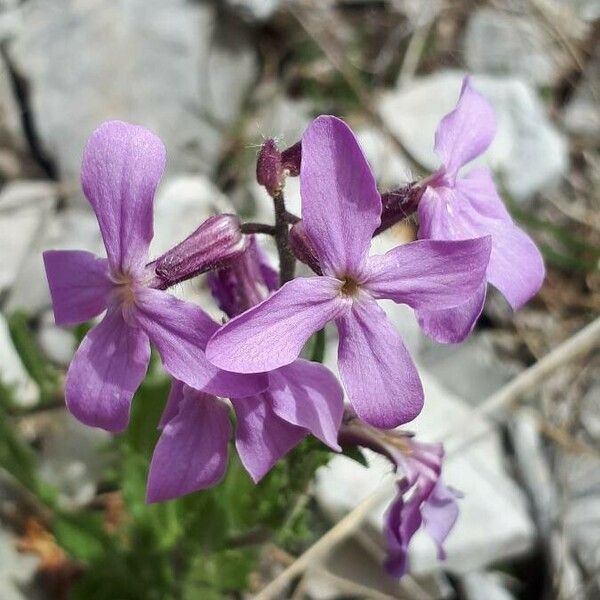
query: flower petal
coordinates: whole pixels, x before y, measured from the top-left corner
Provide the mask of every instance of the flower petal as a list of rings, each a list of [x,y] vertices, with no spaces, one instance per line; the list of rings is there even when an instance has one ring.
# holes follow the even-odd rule
[[[86,335],[74,356],[67,374],[65,386],[65,398],[68,410],[82,423],[114,432],[119,432],[125,429],[128,423],[132,397],[143,379],[149,363],[150,349],[148,338],[143,331],[127,324],[119,309],[109,309],[103,320]]]
[[[369,259],[369,274],[363,286],[376,298],[389,298],[398,303],[404,303],[416,309],[436,310],[458,306],[468,300],[481,286],[484,282],[491,249],[491,237],[487,236],[481,238],[458,241],[421,240],[399,246],[382,256],[374,256]]]
[[[345,306],[339,295],[341,284],[338,280],[328,277],[296,278],[287,283],[266,300],[231,320],[217,331],[207,345],[206,353],[208,360],[218,367],[240,373],[251,373],[263,371],[270,371],[290,363],[298,357],[303,346],[310,336],[343,311]]]
[[[226,470],[228,459],[228,442],[231,432],[228,407],[224,402],[211,395],[185,387],[177,416],[169,421],[164,428],[154,451],[149,472],[146,498],[146,502],[151,503],[173,499],[214,485],[221,480]]]
[[[460,186],[456,190],[448,188],[427,189],[419,203],[419,239],[466,239],[488,235],[492,235],[492,246],[489,263],[486,274],[487,280],[500,290],[515,310],[521,306],[537,293],[543,282],[545,271],[542,256],[530,237],[511,221],[504,218],[490,218],[486,212],[479,212],[480,203],[474,203],[467,197],[463,197]]]
[[[232,399],[237,418],[236,435],[236,446],[242,463],[254,481],[258,482],[272,467],[276,462],[303,439],[308,434],[307,430],[291,424],[278,417],[269,406],[269,401],[262,395],[246,397],[240,400]]]
[[[114,286],[109,277],[107,260],[99,258],[90,252],[70,250],[51,250],[43,253],[44,264],[51,295],[56,325],[67,325],[81,323],[89,320],[98,315],[106,309],[109,301],[109,295]]]
[[[456,108],[442,119],[436,131],[435,138],[435,151],[442,161],[446,172],[453,177],[461,167],[482,154],[490,145],[496,134],[496,115],[492,106],[472,85],[470,78],[466,77],[463,82],[461,93]]]
[[[331,116],[321,116],[313,121],[302,137],[302,157],[300,179],[304,228],[318,255],[323,273],[327,275],[340,275],[357,273],[368,253],[373,233],[380,223],[381,201],[371,169],[353,133],[343,121]]]
[[[161,430],[178,414],[181,401],[183,400],[183,395],[184,383],[176,379],[173,379],[171,385],[169,393],[158,427]]]
[[[148,248],[153,235],[153,196],[164,171],[166,156],[164,145],[158,137],[144,128],[120,121],[110,121],[102,124],[89,138],[84,152],[81,175],[83,189],[96,214],[106,248],[108,259],[113,270],[130,272],[140,269],[146,261]]]
[[[420,326],[427,335],[439,343],[457,343],[466,339],[473,329],[483,310],[486,296],[486,283],[484,282],[476,292],[464,303],[456,307],[438,310],[419,310],[415,312]]]
[[[432,538],[436,544],[437,548],[437,555],[439,560],[444,560],[446,556],[443,545],[447,537],[454,526],[459,514],[459,509],[456,500],[460,495],[445,486],[440,478],[437,482],[431,493],[424,503],[421,509],[424,528]]]
[[[414,419],[422,409],[424,396],[422,386],[415,366],[400,336],[389,321],[385,313],[369,295],[363,293],[353,304],[352,310],[335,321],[339,332],[338,362],[342,381],[352,406],[360,418],[375,427],[391,429]]]
[[[399,481],[397,495],[387,510],[384,517],[384,535],[388,548],[388,555],[384,564],[386,571],[393,577],[401,578],[408,570],[408,546],[411,539],[420,527],[422,523],[420,507],[421,497],[416,493],[407,502],[403,495],[409,490],[406,481]]]
[[[512,219],[506,209],[502,200],[497,192],[495,184],[491,173],[489,169],[484,167],[477,167],[472,169],[464,176],[457,178],[455,182],[454,187],[460,197],[467,200],[473,208],[481,215],[489,218],[498,219],[512,223]]]
[[[484,229],[492,235],[492,250],[487,271],[487,278],[489,282],[501,291],[514,310],[518,309],[537,293],[542,286],[545,275],[545,269],[543,259],[540,252],[530,237],[522,230],[512,223],[493,219],[489,219],[479,227],[480,231]]]
[[[222,371],[208,362],[204,353],[207,341],[219,327],[200,307],[180,300],[163,291],[147,288],[136,290],[136,302],[135,319],[146,333],[159,352],[164,367],[173,377],[182,381],[195,389],[222,396],[234,395],[240,397],[260,392],[268,387],[268,377],[264,372],[249,377]]]
[[[273,411],[283,420],[309,430],[315,436],[336,451],[341,450],[337,440],[344,410],[343,391],[336,378],[327,368],[320,364],[299,359],[290,364],[270,373],[270,388],[263,395],[271,401]]]

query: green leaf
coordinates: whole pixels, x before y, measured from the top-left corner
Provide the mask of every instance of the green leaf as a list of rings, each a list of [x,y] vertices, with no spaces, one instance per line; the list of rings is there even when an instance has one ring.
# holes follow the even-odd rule
[[[357,446],[346,445],[342,445],[342,454],[355,461],[365,467],[369,467],[368,462],[364,454],[361,449]]]
[[[104,529],[102,516],[94,513],[86,512],[56,515],[53,524],[53,532],[59,545],[73,558],[83,562],[90,562],[100,559],[113,546],[109,537]]]
[[[315,362],[322,363],[325,355],[326,340],[325,327],[315,333],[310,339],[308,345],[308,349],[305,356],[310,360]]]

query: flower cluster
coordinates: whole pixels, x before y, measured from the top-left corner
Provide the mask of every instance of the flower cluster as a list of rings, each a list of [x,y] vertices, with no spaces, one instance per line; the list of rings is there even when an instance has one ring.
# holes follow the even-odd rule
[[[43,254],[57,324],[81,323],[105,313],[101,321],[87,333],[73,359],[66,376],[65,397],[68,410],[83,423],[117,433],[127,427],[132,399],[146,372],[152,344],[173,381],[149,473],[147,501],[165,501],[216,484],[226,472],[232,411],[235,415],[235,447],[246,470],[258,482],[281,457],[310,433],[336,452],[341,442],[367,446],[385,454],[402,473],[398,496],[387,513],[385,530],[391,551],[387,567],[397,577],[405,573],[407,542],[422,524],[432,535],[443,557],[442,544],[457,517],[456,493],[445,487],[440,477],[443,450],[388,431],[417,417],[425,398],[418,372],[401,338],[377,302],[384,298],[413,307],[423,331],[438,341],[457,342],[467,337],[482,310],[488,281],[499,289],[516,309],[537,292],[545,275],[542,260],[533,242],[514,225],[497,194],[489,172],[477,167],[461,178],[460,168],[486,150],[496,132],[493,110],[466,79],[456,109],[441,121],[434,144],[443,166],[428,178],[382,196],[356,137],[344,122],[328,115],[315,118],[298,143],[281,153],[271,139],[266,141],[257,164],[257,179],[275,200],[276,225],[242,224],[236,215],[213,215],[185,240],[153,261],[147,255],[153,232],[153,197],[165,166],[165,150],[160,140],[146,129],[118,121],[104,123],[92,134],[84,153],[81,176],[83,190],[97,217],[106,250],[106,259],[83,251],[48,251]],[[167,291],[174,285],[207,272],[211,293],[228,320],[220,326],[199,306],[177,299]],[[372,238],[407,214],[407,208],[418,213],[418,239],[377,256],[369,253]],[[300,358],[306,342],[331,321],[337,329],[339,379],[323,365]],[[287,176],[300,176],[302,217],[288,214],[283,203],[283,188]],[[280,254],[281,273],[272,269],[253,232],[275,235]],[[296,258],[310,266],[315,275],[291,278]],[[353,409],[344,409],[345,397]]]

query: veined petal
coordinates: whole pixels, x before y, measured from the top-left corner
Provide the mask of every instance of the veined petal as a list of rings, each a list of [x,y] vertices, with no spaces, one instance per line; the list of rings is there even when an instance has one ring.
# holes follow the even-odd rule
[[[456,500],[460,495],[445,486],[440,478],[437,482],[431,493],[424,503],[421,510],[424,528],[434,541],[437,547],[437,555],[439,560],[443,560],[447,557],[443,547],[445,541],[455,524],[459,514],[459,509]]]
[[[334,375],[323,365],[301,359],[298,359],[292,363],[270,373],[270,388],[263,396],[270,400],[273,411],[283,420],[309,430],[313,435],[335,450],[341,450],[337,440],[344,410],[343,391]]]
[[[44,264],[51,295],[56,325],[67,325],[81,323],[89,320],[103,312],[107,308],[110,293],[113,288],[113,284],[109,278],[108,261],[97,257],[92,253],[86,251],[66,250],[50,250],[43,253]]]
[[[198,390],[224,396],[234,395],[241,397],[262,391],[268,387],[268,376],[264,373],[248,376],[221,371],[207,361],[204,351],[208,339],[218,329],[218,325],[199,307],[180,300],[163,291],[147,288],[142,288],[136,291],[135,320],[146,333],[159,352],[165,369],[175,378]]]
[[[84,153],[81,174],[82,188],[96,214],[106,248],[108,259],[113,270],[131,272],[140,269],[146,261],[148,248],[153,235],[153,197],[164,170],[166,158],[165,147],[158,137],[144,128],[120,121],[110,121],[102,124],[89,138]]]
[[[333,278],[320,277],[298,278],[287,283],[266,300],[231,320],[217,331],[207,345],[206,354],[209,361],[220,368],[241,373],[251,373],[263,371],[270,371],[290,363],[297,358],[309,337],[345,310],[346,305],[340,295],[341,282]]]
[[[385,313],[370,295],[363,293],[353,304],[351,311],[335,320],[339,333],[338,363],[343,384],[353,408],[361,419],[376,427],[390,429],[410,421],[416,417],[422,409],[424,397],[423,389],[415,366],[400,336],[389,321]]]
[[[148,503],[170,500],[214,485],[221,480],[226,470],[228,459],[228,442],[231,432],[228,407],[224,402],[211,395],[185,387],[178,412],[165,426],[154,451],[149,472],[146,499]]]
[[[435,138],[435,151],[442,161],[448,175],[455,176],[460,168],[482,154],[490,145],[495,136],[496,130],[496,118],[494,109],[491,105],[472,85],[470,78],[465,77],[462,88],[456,108],[442,119],[436,131]]]
[[[171,385],[169,393],[158,427],[161,430],[178,414],[181,401],[183,400],[183,395],[184,383],[176,379],[173,379]]]
[[[495,184],[491,173],[489,169],[484,167],[477,167],[472,169],[465,175],[456,179],[454,188],[461,198],[466,200],[478,213],[487,218],[499,219],[508,222],[512,223],[512,219],[506,209],[502,200],[497,192]]]
[[[450,239],[457,240],[492,235],[492,245],[490,258],[486,274],[487,280],[500,290],[515,310],[537,293],[543,282],[545,271],[542,256],[530,237],[507,218],[490,218],[487,212],[479,212],[481,202],[472,202],[472,197],[463,197],[460,186],[456,189],[444,187],[435,189],[428,188],[421,199],[419,206],[419,239]]]
[[[272,467],[276,462],[303,439],[308,434],[307,430],[291,424],[277,416],[269,406],[269,402],[262,394],[241,399],[231,399],[237,416],[237,422],[235,438],[237,451],[244,466],[254,481],[258,482]]]
[[[125,323],[120,309],[112,308],[98,325],[88,332],[75,354],[68,371],[65,386],[65,398],[68,410],[82,423],[114,432],[121,432],[128,425],[131,401],[146,372],[150,356],[149,339],[143,331]]]
[[[384,565],[387,572],[394,577],[401,578],[408,570],[408,546],[411,539],[421,526],[422,520],[420,508],[421,498],[417,493],[410,500],[405,500],[404,495],[408,489],[405,480],[398,483],[397,495],[388,509],[384,517],[384,535],[388,548],[388,555]]]
[[[381,209],[381,200],[374,177],[365,157],[353,133],[343,121],[331,116],[321,116],[313,121],[302,137],[302,155],[300,179],[304,228],[318,255],[323,274],[337,276],[349,274],[357,274],[368,253],[373,233],[380,223]]]
[[[376,298],[389,298],[398,303],[404,303],[416,309],[436,310],[458,306],[468,300],[481,286],[485,281],[485,275],[491,251],[491,236],[459,241],[421,240],[395,247],[383,256],[372,256],[368,262],[368,275],[362,286]]]
[[[472,220],[472,226],[480,231],[486,230],[492,237],[492,249],[487,274],[487,278],[490,283],[500,290],[514,310],[518,309],[537,293],[542,286],[545,275],[545,269],[543,259],[540,252],[530,237],[513,223],[494,219],[483,219],[476,222]]]
[[[415,312],[420,326],[427,335],[439,343],[457,343],[463,341],[471,332],[480,316],[484,306],[487,286],[485,281],[480,287],[466,302],[456,307],[437,310],[419,310]]]

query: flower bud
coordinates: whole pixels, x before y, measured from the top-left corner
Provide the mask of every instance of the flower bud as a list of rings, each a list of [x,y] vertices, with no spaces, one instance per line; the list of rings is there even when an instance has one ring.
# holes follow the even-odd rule
[[[264,300],[269,293],[277,289],[278,275],[267,263],[266,258],[259,247],[254,236],[247,236],[249,240],[247,249],[226,265],[228,266],[209,272],[208,281],[211,292],[218,304],[220,309],[232,318]]]
[[[281,157],[282,166],[289,176],[298,176],[300,172],[301,162],[301,154],[302,150],[301,141],[299,141],[282,152]]]
[[[149,266],[153,266],[155,274],[161,283],[160,287],[165,288],[226,264],[244,251],[247,245],[247,241],[241,230],[240,220],[236,215],[226,214],[221,214],[210,217],[203,223],[186,239],[160,257]]]
[[[322,272],[317,254],[311,241],[305,232],[302,220],[300,220],[292,226],[289,235],[289,245],[292,252],[298,260],[308,265],[317,275],[322,275]]]
[[[420,199],[425,190],[424,186],[417,185],[415,181],[403,187],[381,195],[382,201],[382,208],[381,223],[373,235],[377,235],[413,214],[417,210]]]
[[[258,155],[256,170],[256,176],[258,183],[267,189],[268,193],[272,196],[276,195],[282,188],[284,181],[284,177],[282,163],[282,156],[278,149],[274,140],[270,138],[263,143]]]

